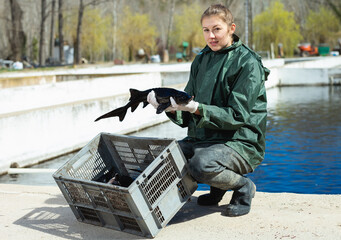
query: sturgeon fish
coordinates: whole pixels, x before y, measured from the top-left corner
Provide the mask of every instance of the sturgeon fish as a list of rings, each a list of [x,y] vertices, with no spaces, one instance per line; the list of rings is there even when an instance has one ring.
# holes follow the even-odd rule
[[[131,108],[131,112],[134,112],[140,103],[143,102],[143,108],[149,104],[147,100],[147,96],[151,91],[155,91],[155,96],[159,104],[160,104],[155,112],[158,114],[162,113],[163,111],[171,105],[170,98],[171,96],[175,100],[177,104],[186,104],[194,98],[185,92],[177,90],[172,88],[152,88],[142,91],[134,89],[129,89],[130,93],[130,97],[129,101],[126,105],[111,111],[97,118],[95,121],[106,118],[118,116],[120,121],[124,120],[128,108]]]

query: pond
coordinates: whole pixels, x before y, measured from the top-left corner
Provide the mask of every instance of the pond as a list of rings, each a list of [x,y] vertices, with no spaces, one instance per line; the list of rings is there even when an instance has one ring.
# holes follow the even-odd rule
[[[266,153],[264,161],[254,172],[247,175],[257,184],[257,191],[268,192],[282,192],[324,194],[341,194],[341,87],[337,86],[331,87],[317,87],[297,87],[275,88],[267,91],[268,99],[268,116],[266,140]],[[135,136],[141,136],[182,139],[186,134],[186,130],[179,127],[170,122],[165,123],[133,134]],[[0,178],[0,182],[45,185],[55,184],[50,172],[45,174],[21,174],[13,176],[7,175]],[[34,166],[40,168],[58,168],[75,153],[67,155],[46,163]],[[200,185],[198,190],[206,190],[210,188],[206,185]]]

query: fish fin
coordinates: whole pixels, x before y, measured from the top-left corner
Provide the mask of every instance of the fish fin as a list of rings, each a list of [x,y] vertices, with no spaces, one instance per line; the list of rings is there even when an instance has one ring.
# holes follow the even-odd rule
[[[169,102],[165,103],[163,103],[158,106],[156,113],[159,114],[161,113],[171,105],[171,103]]]
[[[144,108],[150,103],[148,101],[144,101],[143,104],[143,108]]]
[[[129,90],[130,92],[130,97],[129,101],[135,100],[139,98],[141,94],[141,90],[140,92],[139,90],[130,88]]]
[[[121,107],[107,113],[99,117],[95,120],[95,122],[102,119],[111,117],[118,116],[120,120],[120,121],[124,121],[123,120],[125,116],[127,111],[127,107],[125,106],[123,107]]]
[[[126,108],[124,112],[123,110],[119,116],[119,120],[122,122],[124,119],[127,112],[127,110]]]
[[[131,105],[131,112],[134,112],[138,106],[139,106],[140,102],[136,102],[138,103],[133,103],[135,104]]]

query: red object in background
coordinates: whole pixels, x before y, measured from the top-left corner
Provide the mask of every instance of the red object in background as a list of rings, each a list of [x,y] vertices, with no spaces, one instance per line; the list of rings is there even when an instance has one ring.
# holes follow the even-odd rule
[[[309,43],[303,43],[298,46],[298,47],[300,50],[300,55],[303,57],[313,56],[317,56],[318,54],[318,48]]]

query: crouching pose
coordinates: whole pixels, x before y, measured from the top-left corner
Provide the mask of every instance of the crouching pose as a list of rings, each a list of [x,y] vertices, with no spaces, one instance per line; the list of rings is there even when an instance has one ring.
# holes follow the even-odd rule
[[[270,71],[263,67],[260,56],[244,45],[234,33],[236,27],[231,12],[222,5],[218,4],[211,6],[202,14],[201,23],[205,40],[207,45],[196,57],[191,66],[190,78],[185,88],[186,92],[195,98],[185,105],[179,105],[171,98],[172,105],[167,109],[167,116],[175,123],[182,127],[188,127],[188,136],[179,142],[181,148],[189,163],[189,170],[192,176],[199,182],[210,185],[210,193],[198,197],[198,205],[214,205],[219,203],[227,190],[233,190],[232,198],[223,214],[229,216],[239,216],[249,213],[252,199],[255,195],[256,189],[255,184],[244,175],[253,171],[263,161],[265,149],[265,135],[267,111],[267,101],[264,83]],[[156,108],[158,104],[152,91],[146,99]]]

